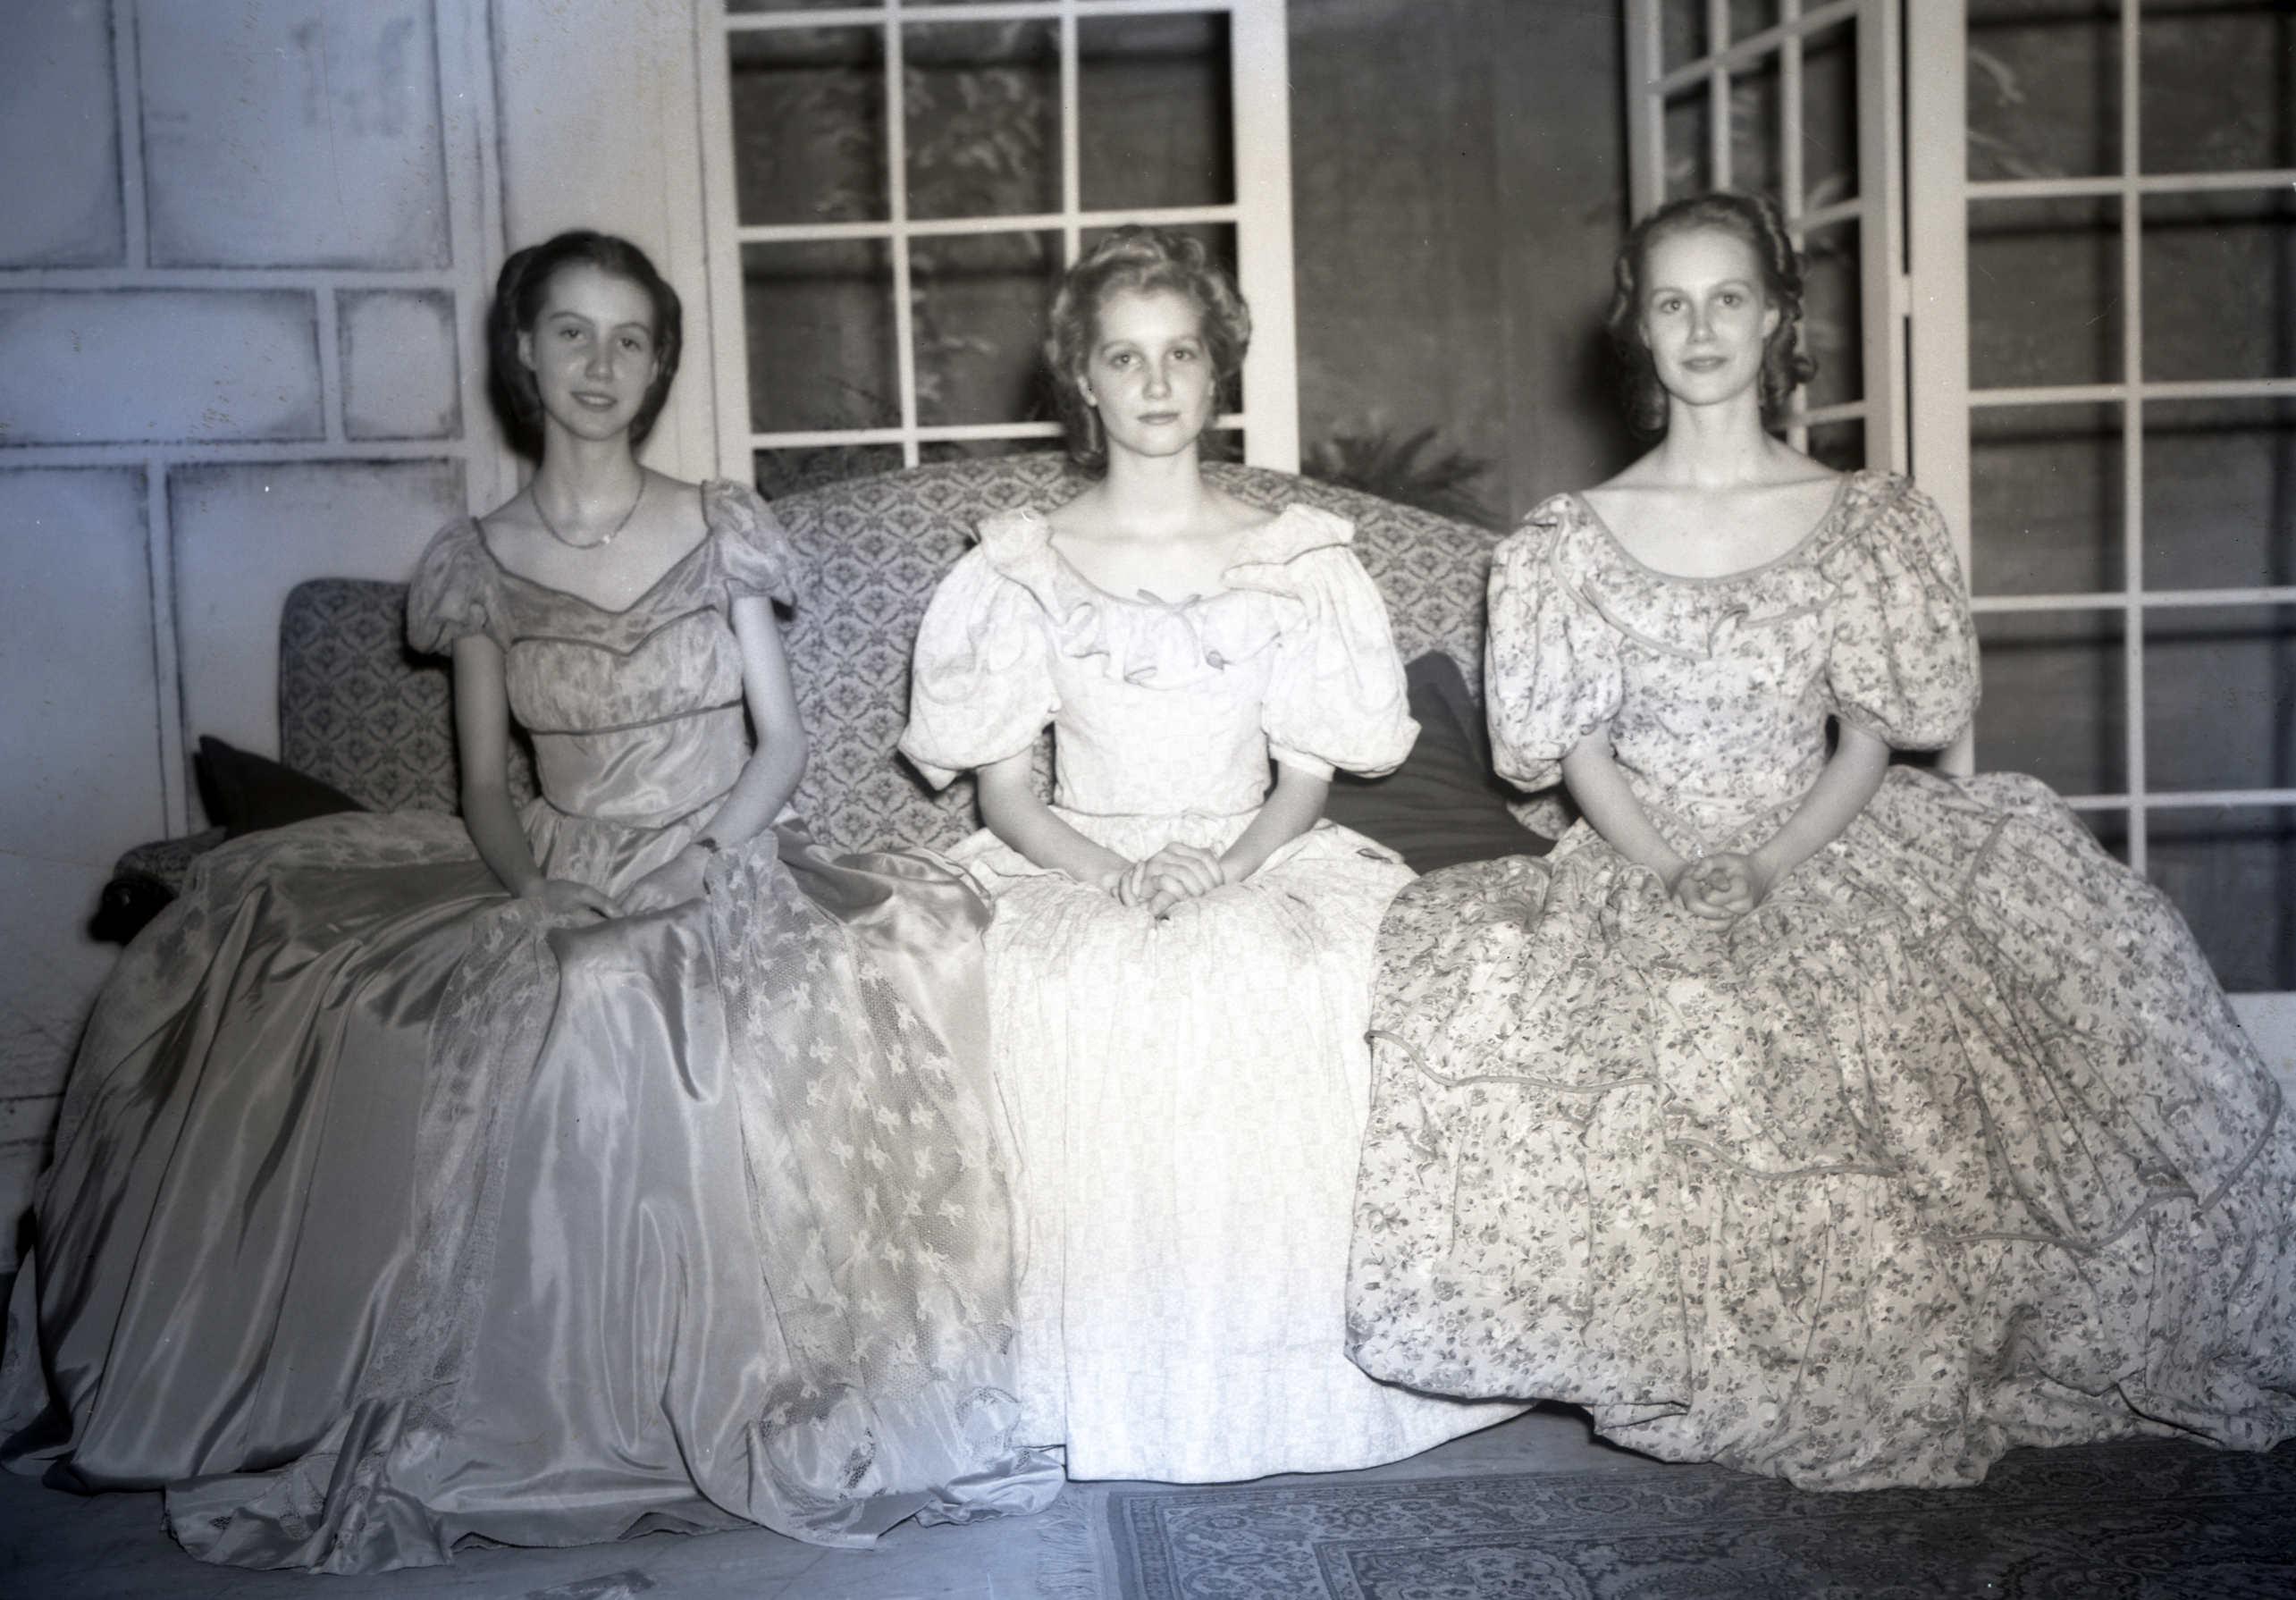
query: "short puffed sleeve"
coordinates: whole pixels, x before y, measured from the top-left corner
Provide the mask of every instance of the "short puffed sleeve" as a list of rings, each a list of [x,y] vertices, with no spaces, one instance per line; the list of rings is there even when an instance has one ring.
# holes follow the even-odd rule
[[[729,599],[765,597],[786,606],[793,604],[795,558],[787,534],[749,485],[728,480],[714,480],[702,486],[703,517],[719,545],[720,564]]]
[[[998,530],[994,520],[983,528],[983,542],[961,558],[935,591],[921,627],[913,661],[910,718],[897,746],[935,787],[944,787],[959,775],[1028,750],[1059,708],[1049,658],[1053,636],[1041,602],[1027,586],[999,569]]]
[[[502,600],[501,570],[484,546],[477,522],[466,518],[441,529],[423,552],[408,590],[407,631],[409,645],[420,654],[447,654],[458,639],[475,636],[488,636],[507,652],[510,646],[508,616]]]
[[[1587,735],[1616,716],[1622,702],[1621,636],[1588,597],[1572,570],[1570,535],[1582,526],[1577,503],[1566,496],[1543,502],[1494,552],[1489,593],[1484,697],[1497,774],[1526,791],[1544,788],[1559,781],[1560,761]]]
[[[1232,569],[1231,579],[1286,598],[1285,618],[1260,716],[1274,760],[1327,779],[1337,767],[1370,777],[1391,772],[1409,754],[1418,727],[1409,714],[1407,686],[1383,597],[1347,543],[1353,531],[1343,518],[1297,506],[1286,514],[1297,553]]]
[[[1846,511],[1844,537],[1821,563],[1839,594],[1827,672],[1838,715],[1897,748],[1937,748],[1952,741],[1969,722],[1978,701],[1975,634],[1959,567],[1943,518],[1930,500],[1901,476],[1876,475],[1871,489]]]

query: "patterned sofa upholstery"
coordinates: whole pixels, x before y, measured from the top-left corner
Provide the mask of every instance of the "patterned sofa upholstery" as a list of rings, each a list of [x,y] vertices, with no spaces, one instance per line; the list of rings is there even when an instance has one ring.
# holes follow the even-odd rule
[[[843,482],[772,502],[799,555],[797,602],[786,637],[812,754],[795,803],[820,838],[843,849],[955,842],[976,824],[969,781],[936,796],[894,751],[906,716],[909,657],[924,608],[940,577],[969,545],[971,528],[991,511],[1022,505],[1047,510],[1076,494],[1086,482],[1059,452],[1043,452],[939,464]],[[298,586],[282,611],[279,720],[282,762],[374,810],[456,809],[457,787],[447,662],[415,655],[404,643],[405,585],[324,578]],[[1454,657],[1469,684],[1479,682],[1484,587],[1495,535],[1363,493],[1260,468],[1214,464],[1209,476],[1239,499],[1274,508],[1296,500],[1334,511],[1357,524],[1356,549],[1389,605],[1399,646],[1407,659],[1438,649]],[[222,837],[208,833],[138,847],[122,858],[113,888],[132,880],[163,899],[180,884],[193,855]],[[513,749],[511,787],[519,799],[534,793],[530,757]]]

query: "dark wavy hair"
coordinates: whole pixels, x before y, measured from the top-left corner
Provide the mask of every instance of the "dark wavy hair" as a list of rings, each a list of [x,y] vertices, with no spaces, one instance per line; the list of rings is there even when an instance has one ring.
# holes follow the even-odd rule
[[[1622,244],[1614,263],[1614,291],[1605,324],[1624,370],[1627,406],[1632,425],[1644,437],[1664,434],[1668,418],[1667,397],[1642,335],[1641,324],[1649,252],[1659,240],[1676,234],[1703,231],[1724,232],[1750,244],[1760,265],[1764,296],[1780,313],[1779,324],[1765,343],[1760,376],[1761,405],[1765,424],[1782,420],[1795,389],[1815,375],[1817,363],[1799,348],[1804,289],[1803,264],[1774,202],[1765,196],[1720,190],[1670,202],[1637,223]]]
[[[1173,291],[1190,300],[1200,312],[1202,337],[1223,392],[1241,370],[1250,339],[1249,311],[1226,271],[1211,263],[1201,241],[1193,237],[1145,225],[1126,225],[1102,240],[1070,269],[1053,303],[1044,355],[1072,459],[1094,474],[1106,470],[1106,444],[1096,408],[1083,398],[1081,378],[1096,334],[1099,309],[1114,293]]]
[[[551,278],[565,267],[587,265],[638,286],[653,306],[653,333],[659,369],[633,419],[629,436],[634,445],[643,442],[663,408],[682,355],[682,304],[677,293],[661,277],[643,250],[625,239],[577,229],[514,253],[502,266],[488,319],[488,340],[494,388],[517,445],[527,454],[540,456],[542,442],[542,407],[534,374],[520,358],[519,337],[533,331]]]

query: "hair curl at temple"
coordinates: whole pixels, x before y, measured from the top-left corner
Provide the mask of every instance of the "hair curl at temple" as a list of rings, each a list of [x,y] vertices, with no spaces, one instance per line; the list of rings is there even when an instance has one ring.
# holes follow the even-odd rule
[[[1096,408],[1084,398],[1081,379],[1094,340],[1099,310],[1113,294],[1170,291],[1187,299],[1200,313],[1201,334],[1218,381],[1224,388],[1240,371],[1251,337],[1249,312],[1226,271],[1210,262],[1202,243],[1195,238],[1148,226],[1128,224],[1098,244],[1070,270],[1052,306],[1044,354],[1072,459],[1091,472],[1106,471],[1106,444]]]
[[[1642,333],[1645,274],[1650,249],[1661,239],[1686,232],[1714,230],[1745,240],[1753,249],[1760,266],[1765,299],[1780,312],[1778,326],[1765,342],[1759,383],[1764,423],[1775,424],[1784,417],[1795,389],[1815,375],[1817,361],[1800,349],[1804,266],[1774,202],[1767,197],[1720,190],[1669,203],[1636,224],[1622,244],[1614,262],[1614,291],[1605,324],[1624,369],[1627,407],[1633,427],[1646,437],[1665,433],[1669,400]]]

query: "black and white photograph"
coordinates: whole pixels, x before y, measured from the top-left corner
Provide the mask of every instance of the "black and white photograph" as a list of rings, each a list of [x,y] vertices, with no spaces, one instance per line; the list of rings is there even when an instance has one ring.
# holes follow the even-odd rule
[[[10,0],[0,43],[0,1593],[56,1600],[440,1596],[508,1600],[2209,1600],[2296,1593],[2296,0]]]

